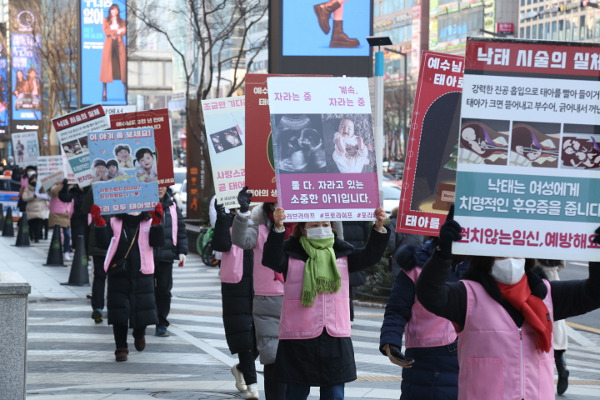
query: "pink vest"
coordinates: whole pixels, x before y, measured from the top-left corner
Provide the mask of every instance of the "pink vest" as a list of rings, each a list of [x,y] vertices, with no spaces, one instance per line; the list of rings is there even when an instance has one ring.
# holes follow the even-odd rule
[[[178,223],[178,219],[176,206],[173,203],[169,208],[171,218],[172,234],[172,242],[174,246],[177,246]]]
[[[153,251],[149,244],[149,235],[151,224],[151,220],[141,221],[138,236],[138,244],[141,262],[140,271],[144,274],[154,274],[154,264]],[[106,272],[117,250],[119,241],[122,231],[122,226],[123,222],[121,219],[112,217],[110,222],[113,233],[105,259],[104,269]]]
[[[426,310],[416,297],[411,310],[411,317],[405,328],[405,348],[412,348],[435,347],[447,345],[454,342],[457,337],[456,330],[450,321],[444,318],[439,317],[432,313]],[[416,267],[409,271],[402,270],[415,284],[422,270],[422,267]]]
[[[546,400],[555,398],[553,374],[554,361],[552,348],[548,353],[538,351],[535,347],[536,338],[533,329],[526,321],[520,330],[505,309],[491,297],[479,283],[467,280],[463,280],[467,293],[467,309],[464,329],[459,334],[458,348],[459,366],[459,399],[479,400],[483,399],[490,400]],[[544,301],[553,320],[553,312],[550,285],[545,281],[548,291]]]
[[[341,277],[341,289],[335,293],[317,293],[313,306],[307,307],[301,304],[302,287],[305,264],[304,262],[293,258],[289,258],[288,270],[284,288],[283,303],[279,328],[279,339],[308,339],[320,336],[324,327],[332,337],[351,337],[349,297],[348,265],[346,256],[337,259],[338,270]]]
[[[262,260],[264,245],[268,237],[269,229],[264,224],[258,225],[258,235],[256,245],[254,249],[253,276],[253,285],[255,295],[264,296],[281,296],[284,292],[284,287],[283,283],[275,278],[275,274],[273,270],[262,265]]]
[[[235,284],[241,281],[243,274],[243,266],[244,256],[243,252],[244,250],[233,244],[228,252],[223,252],[222,255],[219,274],[220,276],[221,282]]]
[[[49,203],[49,211],[54,214],[63,214],[68,213],[70,218],[73,213],[73,201],[67,203],[63,202],[57,197],[51,195]]]

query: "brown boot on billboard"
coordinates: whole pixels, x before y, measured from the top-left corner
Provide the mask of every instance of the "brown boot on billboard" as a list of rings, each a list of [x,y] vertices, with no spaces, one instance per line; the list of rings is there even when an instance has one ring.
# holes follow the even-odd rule
[[[330,47],[345,48],[353,48],[358,47],[360,43],[358,39],[354,38],[349,38],[343,31],[343,21],[334,20],[333,30],[332,37],[330,43]]]
[[[330,19],[332,13],[342,5],[336,0],[332,0],[320,4],[314,5],[314,9],[317,16],[319,25],[325,34],[328,34],[330,31],[329,19]]]

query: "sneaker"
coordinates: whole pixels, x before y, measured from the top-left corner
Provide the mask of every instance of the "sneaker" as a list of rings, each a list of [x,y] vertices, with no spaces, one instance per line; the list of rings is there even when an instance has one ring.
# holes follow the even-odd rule
[[[100,323],[103,321],[103,317],[102,310],[100,309],[96,309],[94,310],[93,311],[91,317],[96,323]]]
[[[128,349],[122,348],[117,348],[115,351],[115,357],[117,362],[120,362],[127,361],[129,352],[128,353]]]
[[[69,252],[65,252],[63,255],[64,260],[66,261],[70,261],[71,259],[70,253]]]
[[[146,345],[145,335],[141,335],[139,336],[134,336],[134,345],[137,351],[141,352],[142,351],[145,349]]]
[[[242,398],[247,399],[252,399],[257,400],[259,399],[258,388],[257,384],[255,383],[247,386],[248,388],[249,389],[242,394]]]
[[[166,327],[162,326],[158,326],[156,327],[155,336],[162,337],[166,337],[170,336],[170,332],[168,331]]]
[[[248,387],[245,382],[245,380],[241,371],[237,369],[238,363],[231,368],[231,372],[234,376],[236,381],[235,385],[238,390],[243,393],[248,391]]]

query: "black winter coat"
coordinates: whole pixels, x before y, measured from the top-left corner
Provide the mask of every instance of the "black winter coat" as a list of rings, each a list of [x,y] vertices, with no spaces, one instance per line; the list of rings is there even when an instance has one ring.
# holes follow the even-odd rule
[[[372,224],[367,221],[343,221],[343,230],[344,240],[356,248],[364,247],[368,239]],[[349,282],[351,287],[357,287],[365,284],[366,280],[366,275],[364,270],[351,272],[349,275]]]
[[[173,227],[172,224],[173,220],[171,215],[170,206],[174,204],[172,197],[167,194],[165,194],[161,201],[164,212],[163,222],[162,222],[164,233],[164,241],[162,245],[153,249],[154,253],[154,258],[156,265],[160,262],[167,262],[172,263],[173,260],[178,259],[179,254],[188,254],[188,241],[185,223],[182,214],[178,207],[175,207],[177,215],[177,245],[173,245],[172,234]]]
[[[286,340],[280,340],[277,352],[276,365],[278,377],[281,382],[315,386],[332,386],[356,380],[356,367],[351,337],[331,337],[324,328],[322,335],[312,339]],[[348,272],[360,270],[376,263],[381,259],[389,239],[389,228],[386,233],[377,232],[372,227],[369,240],[364,248],[354,248],[351,244],[336,238],[333,248],[335,252],[336,258],[348,256]],[[288,261],[289,257],[305,261],[309,258],[302,247],[298,238],[292,237],[284,242],[284,233],[278,233],[271,230],[265,243],[262,264],[287,276]]]
[[[109,268],[107,272],[108,287],[107,292],[108,324],[125,325],[135,329],[143,328],[149,325],[156,324],[158,320],[155,303],[153,274],[143,275],[140,271],[141,265],[140,252],[137,238],[131,247],[125,269],[119,267]],[[112,218],[121,218],[123,222],[123,229],[116,252],[111,261],[111,265],[123,259],[129,247],[141,220],[146,217],[148,213],[143,213],[138,216],[132,216],[128,214],[120,214]],[[113,236],[113,232],[109,224],[102,227],[95,227],[97,244],[102,248],[107,249]],[[150,227],[149,240],[150,246],[155,247],[161,246],[164,240],[162,224]]]
[[[239,283],[221,283],[223,318],[227,344],[232,354],[241,353],[251,351],[257,354],[253,316],[253,250],[243,250],[243,274]],[[225,253],[229,252],[232,246],[230,230],[233,220],[232,213],[225,216],[217,215],[212,242],[213,250]],[[220,267],[223,268],[223,260]]]

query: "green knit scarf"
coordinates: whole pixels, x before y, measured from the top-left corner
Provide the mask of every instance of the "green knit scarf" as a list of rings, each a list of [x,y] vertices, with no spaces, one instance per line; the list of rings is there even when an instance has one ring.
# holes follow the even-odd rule
[[[308,238],[304,236],[300,236],[300,243],[308,255],[304,271],[301,304],[304,306],[312,306],[318,293],[333,293],[338,291],[341,286],[341,277],[338,270],[336,260],[335,253],[333,249],[334,237],[321,239]]]

